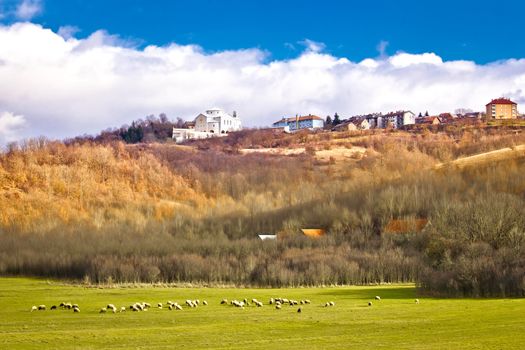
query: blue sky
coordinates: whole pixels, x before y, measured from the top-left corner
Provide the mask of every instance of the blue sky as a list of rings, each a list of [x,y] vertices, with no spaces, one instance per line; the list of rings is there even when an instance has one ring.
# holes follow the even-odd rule
[[[279,59],[297,56],[301,50],[301,40],[308,39],[324,43],[328,52],[336,56],[359,60],[377,55],[380,41],[387,42],[386,52],[392,54],[400,50],[413,53],[435,52],[446,60],[464,59],[484,63],[502,59],[522,57],[525,50],[525,41],[522,37],[524,23],[525,1],[507,1],[500,5],[493,1],[479,1],[445,0],[437,1],[389,0],[369,1],[229,0],[158,1],[144,0],[46,0],[41,2],[43,10],[32,21],[56,30],[65,24],[79,28],[78,37],[87,36],[100,28],[141,45],[165,45],[172,42],[183,44],[197,44],[210,51],[231,50],[256,47],[269,52],[269,59]],[[16,0],[3,0],[12,5]]]
[[[0,0],[0,81],[9,83],[0,84],[0,145],[16,140],[43,135],[52,138],[73,137],[80,134],[95,134],[108,127],[117,127],[148,115],[166,113],[169,117],[190,120],[208,107],[220,107],[229,112],[236,111],[246,127],[267,126],[285,116],[314,114],[324,117],[337,113],[343,117],[376,112],[399,110],[437,114],[462,108],[481,112],[492,98],[504,96],[517,101],[519,112],[525,103],[525,41],[522,37],[525,4],[512,0],[501,4],[481,1],[334,1],[262,0],[242,1],[195,0],[191,1],[96,0]]]

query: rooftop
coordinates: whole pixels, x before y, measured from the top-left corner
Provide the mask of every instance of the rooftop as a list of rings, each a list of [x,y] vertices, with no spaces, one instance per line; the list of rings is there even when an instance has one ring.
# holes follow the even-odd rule
[[[489,103],[486,106],[493,104],[507,104],[516,105],[516,103],[507,98],[502,97],[500,98],[494,99]]]

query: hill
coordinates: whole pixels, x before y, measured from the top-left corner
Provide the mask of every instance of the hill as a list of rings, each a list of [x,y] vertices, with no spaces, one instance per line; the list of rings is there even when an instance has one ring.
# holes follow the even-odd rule
[[[169,142],[132,144],[78,139],[65,142],[34,140],[10,148],[0,156],[0,274],[30,275],[104,282],[156,281],[220,283],[261,286],[276,286],[397,282],[416,282],[421,292],[452,295],[523,295],[525,224],[522,213],[525,185],[521,175],[525,169],[524,159],[499,152],[498,162],[485,162],[483,167],[444,167],[438,172],[435,166],[473,155],[525,144],[525,137],[512,131],[474,130],[411,133],[399,131],[359,133],[315,133],[279,134],[268,129],[235,133],[224,138],[196,141],[180,146]],[[427,220],[431,223],[421,232],[406,232],[396,235],[387,234],[384,229],[391,220]],[[315,240],[303,237],[300,228],[323,228],[328,234]],[[262,242],[256,236],[261,233],[278,233],[278,241]]]

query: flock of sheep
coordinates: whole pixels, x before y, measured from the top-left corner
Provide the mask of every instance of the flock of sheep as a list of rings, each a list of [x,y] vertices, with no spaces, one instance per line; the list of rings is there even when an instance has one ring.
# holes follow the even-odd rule
[[[78,304],[73,304],[69,302],[67,303],[64,302],[60,303],[58,307],[55,305],[51,306],[50,310],[55,310],[59,308],[62,309],[67,310],[71,310],[75,313],[79,313],[80,311]],[[31,312],[36,311],[43,311],[47,310],[46,305],[41,304],[43,305],[36,306],[32,306],[31,311]]]
[[[275,305],[275,309],[281,310],[284,305],[294,306],[311,304],[310,300],[306,299],[298,301],[297,300],[278,297],[273,299],[273,297],[269,299],[268,305]],[[222,305],[231,305],[231,306],[243,309],[250,306],[259,307],[263,307],[264,303],[254,298],[250,301],[246,298],[241,301],[237,300],[228,301],[227,299],[222,299],[220,303]],[[76,313],[80,312],[79,304],[75,304],[62,302],[58,307],[55,305],[51,306],[50,310],[62,309],[67,310],[71,310]],[[129,305],[129,310],[135,312],[146,311],[151,308],[151,304],[144,302],[136,302],[136,303]],[[124,306],[118,308],[113,304],[107,304],[107,306],[100,309],[98,313],[103,313],[112,312],[110,313],[124,312],[128,309]],[[195,308],[199,306],[207,306],[208,304],[206,300],[201,301],[197,299],[195,300],[186,300],[184,304],[189,308]],[[182,306],[176,302],[167,301],[165,305],[170,310],[183,310]],[[39,305],[37,306],[32,306],[31,311],[46,311],[46,305]],[[331,307],[335,306],[335,302],[329,301],[324,304],[324,307]],[[163,310],[164,304],[159,302],[156,307]],[[381,296],[375,296],[375,301],[381,301]],[[297,309],[298,314],[302,312],[302,306]],[[415,303],[419,305],[419,299],[415,299]],[[372,306],[372,301],[368,301],[368,306]]]

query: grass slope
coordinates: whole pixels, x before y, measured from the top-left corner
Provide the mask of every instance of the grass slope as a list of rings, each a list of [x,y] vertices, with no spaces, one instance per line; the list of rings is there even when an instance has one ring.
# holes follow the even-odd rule
[[[525,324],[522,320],[525,309],[525,299],[438,299],[422,298],[419,305],[414,304],[415,290],[413,285],[399,285],[372,287],[269,289],[173,288],[157,288],[153,287],[104,289],[64,286],[58,283],[22,278],[0,278],[0,349],[173,349],[452,349],[513,349],[522,347],[525,340]],[[99,309],[110,302],[120,307],[139,301],[154,303],[170,300],[182,303],[187,299],[206,299],[210,305],[181,311],[153,308],[147,312],[112,314],[98,314]],[[284,306],[280,311],[266,304],[272,296],[299,299],[311,299],[312,304],[303,306],[303,313],[297,313],[297,307]],[[265,303],[263,308],[249,307],[243,310],[218,304],[222,298],[245,299],[257,298]],[[81,310],[80,314],[62,310],[50,311],[48,307],[61,301],[79,303]],[[30,312],[31,305],[46,304],[49,310]],[[330,299],[336,303],[335,307],[326,308],[321,305]],[[375,295],[381,295],[382,301],[372,300]],[[367,306],[368,301],[374,302],[372,307]]]

